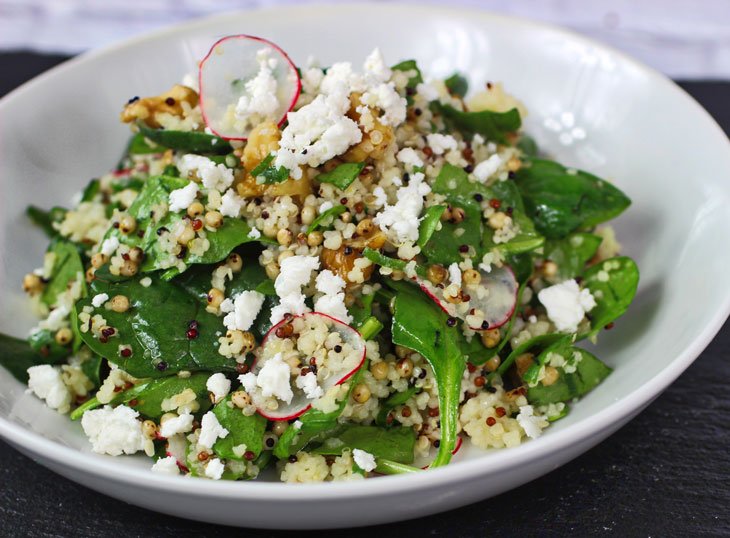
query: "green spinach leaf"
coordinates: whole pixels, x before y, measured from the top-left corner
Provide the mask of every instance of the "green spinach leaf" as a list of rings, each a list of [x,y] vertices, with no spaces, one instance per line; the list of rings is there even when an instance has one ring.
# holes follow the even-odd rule
[[[26,210],[26,214],[33,224],[41,228],[47,236],[51,239],[59,235],[59,232],[55,229],[53,225],[61,222],[64,220],[67,210],[64,208],[56,206],[48,210],[44,210],[32,205],[29,205]]]
[[[190,131],[182,131],[150,128],[142,122],[137,123],[139,131],[144,137],[158,145],[167,148],[192,153],[223,154],[230,153],[232,149],[231,145],[225,140],[219,137],[202,132]]]
[[[245,457],[235,448],[245,444],[245,451],[251,451],[256,458],[261,454],[263,447],[263,438],[266,428],[267,420],[257,413],[250,416],[244,415],[240,409],[232,405],[230,395],[214,406],[213,412],[221,425],[230,432],[227,436],[216,441],[213,447],[215,453],[222,458],[242,461]]]
[[[517,131],[521,125],[520,115],[516,107],[506,112],[495,112],[486,110],[477,112],[468,112],[460,111],[450,105],[445,105],[435,100],[431,105],[434,112],[441,114],[448,129],[460,131],[466,138],[470,138],[477,134],[484,136],[488,140],[501,143],[507,143],[507,134]]]
[[[467,79],[458,73],[455,73],[448,78],[444,80],[446,86],[450,93],[459,97],[464,98],[467,94],[469,85]]]
[[[84,270],[82,261],[76,246],[66,240],[58,239],[51,243],[49,250],[55,256],[50,279],[46,285],[41,295],[41,301],[48,306],[52,306],[56,304],[59,295],[67,290],[68,286],[77,279],[81,282],[81,292],[83,297],[85,295],[86,287],[84,276]]]
[[[323,228],[328,227],[334,222],[335,218],[347,210],[346,206],[342,205],[335,205],[320,214],[308,227],[306,231],[307,234],[311,233],[321,227]]]
[[[558,271],[556,276],[561,281],[573,278],[580,275],[583,271],[587,262],[594,256],[602,241],[601,237],[588,233],[574,233],[562,239],[550,240],[545,243],[544,250],[544,258],[554,262],[557,266]]]
[[[375,422],[378,426],[387,427],[387,418],[390,412],[397,407],[406,403],[409,399],[415,395],[418,390],[416,386],[407,388],[405,391],[395,393],[390,396],[384,401],[380,402],[380,410],[376,418]]]
[[[40,362],[50,364],[57,364],[63,362],[72,352],[71,345],[63,346],[57,343],[55,339],[55,333],[45,329],[33,330],[28,337],[28,343],[33,350],[40,358]]]
[[[0,364],[8,370],[15,378],[24,383],[27,383],[28,379],[27,369],[33,366],[46,363],[32,348],[27,341],[16,338],[0,333]]]
[[[560,402],[566,402],[584,395],[594,388],[608,376],[612,370],[592,354],[584,349],[570,346],[566,351],[571,356],[574,352],[581,357],[579,361],[575,363],[576,368],[575,372],[567,373],[561,368],[559,368],[560,377],[553,384],[546,386],[538,383],[535,387],[528,387],[527,397],[530,404],[541,405]]]
[[[587,269],[583,275],[583,285],[589,289],[596,302],[596,306],[589,313],[591,321],[591,332],[580,336],[580,338],[593,336],[608,324],[624,314],[635,296],[639,280],[639,271],[637,265],[631,258],[622,256],[605,260]]]
[[[426,245],[436,230],[439,224],[442,215],[446,209],[446,206],[442,205],[436,205],[430,207],[424,212],[424,216],[419,225],[419,236],[417,241],[417,245],[422,248]]]
[[[325,183],[332,184],[340,190],[343,191],[347,189],[358,177],[365,165],[365,163],[344,163],[339,165],[331,171],[318,175],[316,179],[321,183]]]
[[[546,160],[532,159],[516,173],[515,180],[522,194],[528,214],[534,222],[537,230],[550,239],[561,238],[578,229],[587,229],[618,216],[631,204],[629,198],[617,188],[604,180],[585,172],[567,168],[558,163]]]
[[[404,427],[385,429],[374,426],[352,425],[343,425],[334,432],[318,447],[311,449],[312,453],[327,455],[341,455],[345,449],[358,449],[366,451],[376,457],[407,464],[412,463],[414,458],[415,434],[414,429]]]
[[[274,154],[269,154],[251,171],[251,175],[256,178],[257,183],[266,184],[274,184],[286,181],[289,177],[289,170],[282,166],[277,168],[272,164],[274,159]]]

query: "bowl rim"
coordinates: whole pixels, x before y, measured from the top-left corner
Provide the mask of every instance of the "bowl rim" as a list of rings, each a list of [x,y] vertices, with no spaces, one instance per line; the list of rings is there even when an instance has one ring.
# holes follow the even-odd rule
[[[602,410],[563,429],[508,450],[485,452],[485,456],[420,473],[403,476],[386,476],[358,482],[299,484],[295,487],[279,482],[238,482],[218,481],[196,478],[195,487],[187,489],[188,495],[239,499],[313,501],[343,499],[387,493],[416,491],[426,486],[432,487],[462,481],[527,464],[535,458],[564,449],[595,436],[645,407],[685,370],[709,344],[730,314],[730,288],[726,291],[721,307],[712,314],[702,331],[669,362],[666,367],[641,387],[608,405]],[[144,484],[144,488],[173,493],[180,492],[180,477],[161,475],[120,463],[114,458],[81,451],[58,443],[0,416],[0,436],[29,452],[81,473],[102,476],[115,482],[131,485]],[[50,69],[13,90],[0,99],[0,113],[22,95],[92,59],[112,54],[119,50],[167,36],[175,36],[191,30],[212,27],[227,18],[254,13],[285,13],[289,16],[308,13],[318,9],[335,10],[343,16],[373,7],[370,3],[355,2],[338,4],[316,3],[303,6],[291,5],[227,11],[176,24],[85,52]],[[419,10],[435,15],[467,15],[474,20],[487,19],[517,27],[523,31],[540,30],[591,47],[630,65],[658,84],[677,94],[723,138],[730,154],[730,141],[712,116],[684,90],[663,74],[620,51],[570,30],[551,24],[475,8],[434,6],[418,6]],[[379,4],[377,8],[394,13],[413,9],[412,4]]]

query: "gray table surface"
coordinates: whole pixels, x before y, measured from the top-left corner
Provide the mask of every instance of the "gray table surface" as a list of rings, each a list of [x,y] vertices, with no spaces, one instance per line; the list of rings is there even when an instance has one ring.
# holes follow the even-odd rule
[[[726,323],[710,346],[671,387],[634,420],[603,443],[559,469],[511,492],[456,510],[411,521],[347,531],[348,537],[355,538],[377,535],[407,537],[439,536],[450,537],[493,536],[730,536],[730,396],[727,391],[730,374],[730,323]],[[294,536],[293,532],[241,530],[183,520],[131,506],[95,492],[56,475],[0,442],[0,537],[22,536],[105,537],[138,536],[173,537],[206,536]],[[0,54],[0,95],[64,58],[24,53]],[[730,82],[694,82],[681,84],[715,116],[727,133],[730,129]],[[305,536],[343,536],[345,531],[296,533]]]

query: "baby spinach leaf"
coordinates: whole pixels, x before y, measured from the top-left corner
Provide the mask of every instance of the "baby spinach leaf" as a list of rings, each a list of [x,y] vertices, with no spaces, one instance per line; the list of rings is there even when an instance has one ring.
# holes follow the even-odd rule
[[[161,152],[163,148],[156,145],[150,144],[143,133],[139,132],[131,136],[125,153],[125,157],[132,155],[141,155]]]
[[[152,283],[149,287],[142,286],[137,279],[115,282],[105,282],[95,279],[91,285],[91,296],[105,292],[111,297],[118,294],[128,296],[132,306],[127,312],[119,313],[109,310],[100,310],[108,325],[116,329],[116,334],[104,344],[90,332],[81,332],[84,342],[96,353],[138,378],[167,376],[182,370],[195,371],[235,371],[235,362],[220,355],[217,350],[218,344],[216,333],[222,326],[219,318],[205,311],[203,303],[187,293],[180,287],[151,275]],[[192,320],[197,321],[197,338],[187,339],[187,331]],[[132,353],[129,357],[124,357],[119,345],[131,345]],[[88,297],[76,303],[80,312],[84,306],[92,306]]]
[[[450,461],[456,443],[461,380],[466,365],[466,361],[461,352],[461,335],[459,327],[449,327],[446,322],[448,316],[438,308],[435,303],[408,285],[398,285],[394,303],[394,312],[392,322],[392,337],[394,343],[418,352],[431,364],[438,388],[441,423],[441,441],[438,453],[432,465],[434,467],[445,465]]]
[[[535,386],[538,382],[541,369],[547,364],[553,354],[559,355],[569,360],[572,354],[572,345],[574,341],[573,335],[564,334],[563,337],[556,340],[545,347],[534,357],[532,365],[526,370],[522,376],[523,381],[529,386]]]
[[[348,308],[348,313],[353,317],[353,326],[357,328],[361,326],[372,314],[372,306],[375,295],[373,292],[372,294],[362,295],[356,298],[354,303]]]
[[[589,313],[591,321],[591,332],[580,336],[580,338],[593,336],[608,324],[624,314],[635,296],[639,280],[639,271],[635,262],[630,257],[616,257],[604,261],[589,268],[583,274],[583,285],[591,292],[597,304]]]
[[[550,239],[560,238],[577,229],[589,228],[618,216],[630,205],[630,201],[622,191],[604,180],[583,171],[570,170],[556,162],[538,159],[532,159],[516,173],[515,180],[524,199],[528,214],[533,220],[538,231]]]
[[[557,266],[558,271],[557,276],[560,281],[574,278],[580,275],[583,271],[587,262],[594,256],[602,241],[601,237],[588,233],[573,233],[562,239],[550,240],[545,242],[544,251],[544,258],[554,262]]]
[[[101,384],[102,376],[101,372],[104,365],[104,360],[99,355],[93,354],[80,365],[83,372],[89,379],[93,383],[95,387],[99,387]]]
[[[410,76],[408,81],[407,88],[411,89],[415,89],[418,84],[423,82],[422,74],[417,64],[416,60],[411,59],[409,60],[405,60],[393,66],[390,69],[407,72],[412,71],[415,73]]]
[[[550,333],[533,337],[512,349],[508,356],[501,363],[496,372],[503,376],[512,365],[517,357],[529,351],[536,354],[548,347],[562,340],[568,339],[572,336],[559,333]]]
[[[515,146],[522,151],[525,156],[532,157],[537,157],[539,153],[539,149],[535,140],[531,137],[523,133]]]
[[[436,205],[430,207],[425,211],[422,219],[419,225],[419,236],[417,241],[417,245],[422,248],[426,245],[436,230],[440,221],[442,215],[446,209],[446,206],[442,205]]]
[[[390,412],[397,407],[406,403],[409,399],[415,395],[418,390],[416,386],[407,388],[404,392],[397,392],[388,397],[385,401],[380,402],[380,410],[375,420],[375,422],[378,426],[387,427],[387,418]]]
[[[49,238],[53,238],[59,235],[59,232],[54,228],[53,224],[62,222],[66,214],[67,210],[64,208],[56,206],[48,210],[44,210],[32,205],[31,205],[26,208],[26,214],[33,224],[41,228]]]
[[[226,154],[232,151],[231,145],[225,140],[219,137],[202,132],[190,131],[182,131],[150,128],[142,122],[138,122],[137,125],[141,134],[149,140],[165,148],[193,153]]]
[[[432,188],[434,192],[466,201],[476,202],[475,195],[481,195],[483,199],[490,199],[494,197],[492,190],[480,183],[469,181],[468,174],[461,168],[448,163],[444,164],[434,182]]]
[[[490,199],[496,199],[501,203],[500,210],[508,212],[512,220],[519,230],[515,237],[504,243],[494,243],[494,236],[495,232],[490,226],[485,226],[483,242],[485,252],[494,249],[498,249],[504,254],[515,254],[532,251],[544,244],[544,237],[537,232],[533,223],[525,213],[525,207],[517,185],[511,180],[495,182],[489,189]]]
[[[56,364],[64,361],[72,353],[71,346],[62,346],[56,342],[54,333],[46,329],[41,329],[31,332],[28,338],[28,343],[33,350],[39,357],[41,362],[49,364]]]
[[[31,347],[27,341],[16,338],[0,333],[0,364],[8,370],[15,378],[24,383],[27,383],[28,379],[27,369],[33,366],[46,363]]]
[[[82,296],[85,294],[86,288],[84,277],[84,268],[77,247],[68,241],[61,239],[57,239],[50,244],[49,249],[55,256],[50,279],[46,285],[41,295],[41,301],[48,306],[52,306],[56,304],[59,295],[67,290],[68,286],[77,279],[81,281],[81,290]]]
[[[388,429],[381,428],[374,426],[352,425],[344,425],[334,432],[318,447],[311,449],[312,453],[327,455],[341,455],[345,449],[358,449],[363,450],[378,458],[382,458],[406,464],[412,463],[414,458],[415,433],[412,428],[403,427]]]
[[[308,227],[306,231],[307,234],[311,233],[321,227],[329,227],[334,222],[335,218],[347,210],[346,206],[342,205],[335,205],[320,214]]]
[[[365,165],[365,163],[344,163],[339,165],[331,171],[318,175],[316,179],[321,183],[327,183],[332,184],[339,189],[343,191],[347,189],[358,177]]]
[[[213,447],[215,453],[222,458],[243,461],[243,455],[236,454],[235,448],[245,444],[245,450],[253,452],[256,458],[260,455],[263,449],[263,438],[266,428],[267,420],[257,413],[250,416],[244,415],[240,409],[232,405],[230,395],[214,406],[213,412],[221,425],[230,432],[227,436],[216,441]]]
[[[466,138],[470,138],[477,134],[484,136],[488,140],[501,143],[507,143],[506,134],[517,131],[522,126],[519,111],[515,108],[505,112],[495,112],[487,110],[476,112],[468,112],[460,111],[450,105],[445,105],[435,100],[430,104],[435,113],[440,113],[448,129],[460,131]]]
[[[469,85],[467,79],[458,73],[455,73],[448,78],[443,81],[445,85],[451,94],[455,95],[462,98],[467,94]]]
[[[580,361],[576,363],[576,371],[572,373],[567,373],[559,367],[560,376],[552,385],[546,386],[538,383],[535,387],[528,387],[527,398],[530,403],[536,405],[543,405],[560,402],[566,402],[584,395],[594,388],[608,376],[612,370],[592,354],[584,349],[570,346],[569,353],[578,353],[581,357]]]
[[[274,154],[269,154],[251,171],[251,175],[257,179],[257,183],[266,184],[272,184],[284,182],[289,178],[289,170],[282,166],[278,167],[273,166]]]

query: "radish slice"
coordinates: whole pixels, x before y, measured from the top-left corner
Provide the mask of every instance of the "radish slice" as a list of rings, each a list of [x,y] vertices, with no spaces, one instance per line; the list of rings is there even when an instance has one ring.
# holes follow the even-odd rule
[[[355,329],[323,313],[314,312],[287,318],[272,327],[262,341],[260,354],[252,368],[252,372],[240,377],[259,413],[267,419],[277,421],[294,419],[309,409],[314,401],[323,396],[332,388],[346,381],[361,367],[365,360],[366,348],[364,339]],[[265,394],[265,389],[257,384],[268,385],[273,372],[286,372],[287,378],[279,378],[279,395]],[[291,391],[290,401],[280,397],[282,392],[287,392],[286,383]],[[288,367],[293,362],[299,365],[293,370]],[[262,372],[267,381],[263,381],[260,376]]]
[[[457,303],[449,302],[446,298],[446,294],[449,290],[449,286],[436,286],[426,279],[418,279],[418,283],[423,291],[436,302],[439,307],[450,316],[464,320],[472,330],[481,330],[497,328],[505,324],[511,316],[516,306],[518,286],[514,273],[509,266],[505,265],[499,268],[495,268],[490,272],[480,271],[481,277],[480,283],[475,285],[463,284],[461,288],[462,297],[466,294],[470,300]]]
[[[301,82],[295,65],[283,50],[276,45],[262,38],[246,35],[235,35],[222,38],[214,44],[200,64],[199,72],[200,104],[202,114],[207,127],[217,136],[230,140],[245,140],[254,126],[266,121],[271,121],[280,125],[285,119],[288,112],[293,109],[301,90]]]

